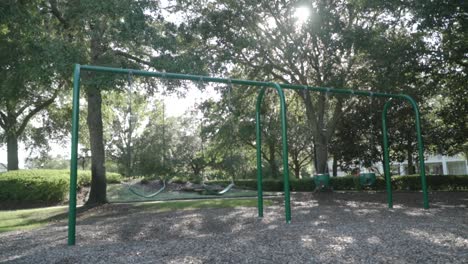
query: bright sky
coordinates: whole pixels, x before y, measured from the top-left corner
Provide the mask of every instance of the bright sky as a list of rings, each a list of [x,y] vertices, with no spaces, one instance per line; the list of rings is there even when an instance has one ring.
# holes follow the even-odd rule
[[[301,6],[303,7],[300,7],[296,8],[294,15],[294,16],[297,20],[297,22],[300,26],[301,25],[306,22],[310,15],[310,9],[307,7]]]
[[[190,87],[185,96],[186,97],[180,98],[176,94],[170,95],[166,95],[164,98],[167,114],[170,116],[180,116],[184,114],[187,110],[191,108],[196,104],[206,100],[213,97],[216,101],[220,99],[220,95],[210,86],[206,84],[204,92],[200,91],[197,87],[194,86]]]

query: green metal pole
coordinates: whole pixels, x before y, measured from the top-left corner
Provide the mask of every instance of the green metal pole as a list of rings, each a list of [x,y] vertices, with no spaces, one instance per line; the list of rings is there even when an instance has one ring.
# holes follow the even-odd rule
[[[287,125],[286,104],[285,97],[282,87],[277,83],[272,83],[278,92],[280,99],[281,124],[282,134],[283,169],[284,187],[285,211],[286,223],[291,223],[291,217],[290,194],[289,172],[288,155],[288,146],[287,129]]]
[[[285,98],[283,90],[279,84],[275,83],[271,83],[269,86],[276,89],[280,98],[280,112],[282,135],[282,142],[283,170],[285,205],[285,213],[286,223],[290,223],[291,221],[290,191],[289,176],[288,153],[287,131],[287,127],[286,108]],[[260,111],[265,91],[265,88],[262,88],[257,98],[256,111],[256,125],[257,147],[257,176],[258,198],[258,212],[260,217],[263,216],[263,204],[262,183],[260,183],[262,179],[261,158],[261,115]]]
[[[389,208],[393,208],[393,199],[392,195],[391,178],[390,172],[389,151],[388,140],[387,119],[387,112],[389,107],[391,103],[391,100],[385,103],[384,108],[382,114],[382,127],[383,143],[383,147],[384,161],[383,161],[385,180],[386,178],[387,198],[388,206]]]
[[[261,106],[263,101],[264,95],[266,89],[264,86],[260,91],[257,98],[256,107],[256,147],[257,169],[257,179],[258,213],[258,217],[263,217],[263,178],[262,163],[261,144],[262,140],[261,139]]]
[[[139,70],[108,67],[88,65],[81,65],[81,71],[85,71],[102,72],[118,74],[129,74],[130,72],[135,76],[143,76],[173,79],[197,81],[222,83],[229,84],[234,84],[265,87],[271,87],[271,83],[258,81],[237,79],[224,78],[205,76],[174,73],[162,72],[154,72]],[[401,94],[394,94],[346,89],[342,89],[323,87],[316,87],[293,84],[280,84],[282,89],[286,89],[301,90],[305,89],[311,91],[339,94],[346,94],[354,96],[367,96],[391,98],[394,97],[401,97]]]
[[[79,108],[80,86],[80,65],[75,63],[73,82],[73,95],[72,118],[71,160],[70,175],[69,205],[68,234],[68,245],[75,245],[76,223],[76,201],[77,179],[77,160],[79,121]]]
[[[401,97],[409,101],[414,111],[415,115],[415,123],[417,135],[418,149],[418,154],[420,166],[419,171],[420,169],[420,174],[422,187],[423,197],[423,207],[426,209],[430,208],[429,207],[428,194],[426,177],[425,170],[425,162],[423,141],[421,133],[419,108],[418,108],[417,104],[413,98],[407,95],[402,95]]]

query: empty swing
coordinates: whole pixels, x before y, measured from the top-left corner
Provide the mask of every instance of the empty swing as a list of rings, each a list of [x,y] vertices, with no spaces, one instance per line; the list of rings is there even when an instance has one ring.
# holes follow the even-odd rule
[[[367,172],[360,172],[359,175],[359,182],[361,186],[365,187],[369,187],[374,185],[376,181],[376,176],[375,172],[372,171],[372,166],[368,167],[370,168],[366,168]],[[373,143],[373,124],[371,115],[369,115],[370,126],[371,130],[369,142],[372,149]],[[373,108],[372,106],[373,102],[373,94],[371,91],[370,98],[370,109],[369,113],[371,113]],[[372,155],[372,150],[371,153]]]
[[[132,131],[133,120],[132,101],[133,85],[133,81],[131,71],[128,76],[128,90],[127,88],[128,96],[128,110],[129,114],[128,123],[129,131]],[[158,195],[164,191],[166,187],[166,183],[164,179],[162,179],[162,187],[158,190],[154,192],[147,194],[141,192],[135,188],[134,189],[134,184],[130,184],[124,183],[128,190],[133,194],[143,198],[152,198]],[[164,167],[165,161],[165,110],[164,97],[163,99],[162,116],[162,120],[163,124],[162,125],[163,133],[162,137],[163,143],[163,158],[162,162]],[[130,173],[131,175],[132,157],[130,149],[129,154]],[[130,147],[132,144],[132,139],[129,135],[128,141]]]
[[[328,167],[328,163],[327,162],[326,172],[314,174],[313,179],[315,186],[315,190],[313,191],[332,191],[333,189],[330,183],[330,176]],[[314,157],[315,155],[314,162],[315,160],[314,165],[316,172],[317,170],[317,166],[316,149],[315,139],[314,141]],[[328,103],[329,99],[329,94],[330,88],[327,88],[327,90],[325,94],[325,103]],[[319,133],[326,134],[328,130],[324,126],[319,132]],[[328,148],[328,137],[329,136],[325,135],[326,142],[325,143],[325,147]],[[304,96],[306,96],[308,91],[306,90],[308,89],[303,89]]]
[[[232,182],[223,189],[219,191],[209,189],[205,183],[205,178],[203,174],[202,178],[202,182],[203,190],[200,191],[204,194],[211,195],[224,195],[235,187],[234,178],[232,175],[231,181]],[[232,84],[229,78],[228,87],[228,107],[231,112],[232,112],[232,102],[231,100]],[[204,159],[204,153],[203,138],[201,135],[201,148],[202,156]],[[200,133],[202,133],[203,127],[203,120],[201,120],[200,123]],[[232,132],[234,128],[234,126],[233,122],[230,122],[230,128]],[[204,83],[202,78],[201,77],[199,84],[200,86],[204,86]],[[232,148],[230,148],[230,159],[232,162]]]

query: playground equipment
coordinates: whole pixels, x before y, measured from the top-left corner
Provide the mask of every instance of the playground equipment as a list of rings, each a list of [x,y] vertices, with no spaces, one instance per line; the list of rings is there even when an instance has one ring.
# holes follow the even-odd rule
[[[205,195],[223,195],[225,194],[231,190],[235,187],[235,183],[233,181],[222,190],[218,191],[209,189],[208,186],[207,186],[203,184],[203,188],[200,192]]]
[[[132,107],[133,83],[132,72],[129,72],[128,75],[127,96],[128,102],[127,101],[129,115],[127,120],[128,126],[129,131],[132,131],[134,119]],[[158,195],[164,191],[166,187],[165,179],[162,179],[163,185],[160,189],[154,192],[146,194],[134,188],[132,184],[128,184],[124,183],[128,190],[135,195],[145,198],[152,198]],[[165,160],[165,149],[166,151],[165,142],[165,118],[164,114],[165,108],[164,102],[163,100],[162,113],[163,123],[162,127],[163,131],[162,135],[163,147],[163,167]],[[133,176],[132,167],[132,159],[133,157],[131,149],[129,152],[129,167],[128,176]],[[130,132],[127,140],[132,147],[132,137]]]
[[[142,193],[135,189],[133,187],[131,184],[126,184],[127,187],[129,191],[135,195],[145,198],[152,198],[158,195],[164,191],[166,187],[166,183],[163,179],[163,185],[160,189],[155,192],[150,194],[146,194]]]
[[[190,190],[189,189],[181,190],[171,191],[171,181],[167,182],[169,186],[166,185],[166,177],[161,176],[160,180],[162,183],[162,187],[157,187],[159,190],[149,190],[153,184],[142,184],[128,183],[124,182],[123,184],[131,194],[147,199],[154,198],[160,194],[162,194],[165,189],[169,191],[160,199],[169,200],[174,200],[178,199],[177,194],[180,194],[180,199],[185,199],[185,192],[194,192],[200,194],[200,196],[193,199],[202,199],[207,197],[205,196],[211,196],[216,195],[220,196],[232,190],[235,185],[233,177],[231,183],[221,190],[217,187],[210,186],[205,184],[205,177],[202,177],[202,183],[201,187]],[[167,160],[166,132],[165,100],[164,100],[166,93],[164,88],[162,94],[162,105],[161,109],[162,115],[162,121],[161,130],[162,134],[161,138],[162,142],[162,167],[165,171]],[[129,72],[128,77],[127,96],[128,100],[127,105],[128,106],[127,110],[129,114],[127,120],[129,131],[132,131],[133,125],[137,122],[133,117],[132,105],[133,83],[132,74]],[[202,156],[204,158],[204,141],[201,132],[203,129],[203,120],[200,121],[200,138],[201,136],[200,144]],[[204,83],[201,81],[197,83],[201,90],[205,90]],[[232,87],[230,86],[228,92],[229,104],[231,104],[231,96],[230,92]],[[130,134],[127,140],[131,146],[132,143],[132,138]],[[130,176],[134,176],[133,175],[130,165],[130,171],[126,173]],[[129,159],[133,158],[131,149],[129,152]],[[132,160],[130,160],[130,164],[132,164]],[[161,175],[165,175],[163,171]]]
[[[367,168],[368,172],[360,172],[359,175],[359,183],[361,187],[369,187],[375,184],[376,180],[376,174],[369,169],[371,168]],[[368,137],[370,147],[372,148],[374,146],[373,137],[372,137],[374,129],[373,123],[370,115],[369,114],[369,118],[368,122],[370,123],[370,128],[371,132]],[[370,97],[369,108],[369,112],[371,113],[373,109],[373,93],[371,93]]]
[[[316,188],[316,190],[329,190],[330,188],[330,177],[329,173],[324,173],[322,174],[317,174],[313,177]]]
[[[222,190],[220,191],[216,191],[209,189],[207,185],[205,183],[205,176],[203,173],[202,180],[202,186],[205,188],[202,190],[203,194],[214,195],[222,195],[228,192],[235,186],[234,179],[234,175],[232,175],[231,182],[231,183]],[[233,112],[232,99],[231,101],[232,95],[232,88],[233,88],[232,84],[233,83],[228,80],[228,108],[230,112]],[[203,119],[201,119],[200,124],[200,139],[202,157],[204,157],[204,139],[202,134],[203,128]],[[198,85],[201,90],[205,90],[205,84],[202,78],[198,83]],[[233,121],[229,122],[230,131],[233,132],[234,130],[234,126]],[[229,149],[229,160],[232,161],[232,146],[230,146]]]
[[[359,176],[359,181],[361,186],[368,187],[374,185],[376,181],[376,177],[375,173],[371,172],[367,172],[369,173],[360,173]]]
[[[79,116],[80,84],[81,71],[85,71],[120,74],[130,74],[142,76],[172,79],[213,82],[227,84],[231,83],[241,85],[260,87],[256,105],[256,137],[257,159],[257,181],[258,203],[258,216],[263,218],[263,199],[261,141],[261,107],[265,93],[267,88],[272,88],[276,90],[280,99],[280,111],[281,125],[284,198],[285,214],[286,222],[290,224],[291,218],[290,194],[288,155],[287,132],[286,107],[284,89],[302,90],[340,94],[345,94],[353,96],[373,96],[391,99],[385,103],[382,118],[384,161],[388,205],[390,209],[393,207],[389,160],[389,151],[387,131],[387,112],[393,100],[399,99],[408,101],[411,105],[414,111],[417,136],[420,173],[423,195],[423,208],[429,208],[427,187],[425,174],[424,151],[423,143],[421,134],[419,110],[417,105],[413,98],[404,94],[394,94],[344,89],[336,89],[289,84],[282,84],[271,82],[264,82],[248,80],[222,78],[172,73],[153,72],[138,70],[75,64],[74,72],[73,93],[72,132],[70,182],[69,216],[68,231],[68,245],[75,245],[76,211],[77,167],[78,163],[77,157],[78,147]]]

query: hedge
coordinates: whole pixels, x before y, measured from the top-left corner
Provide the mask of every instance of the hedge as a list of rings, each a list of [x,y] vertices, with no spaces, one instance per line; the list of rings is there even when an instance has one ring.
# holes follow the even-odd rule
[[[468,175],[430,175],[426,177],[429,190],[454,191],[455,190],[464,191],[468,191]],[[422,190],[420,175],[410,175],[408,176],[392,176],[392,190]],[[360,190],[359,182],[357,177],[349,176],[343,177],[330,177],[330,183],[333,189],[334,190]],[[306,192],[315,190],[315,185],[312,178],[305,179],[290,179],[290,185],[291,191]],[[283,191],[283,182],[278,180],[272,180],[268,179],[263,181],[263,191]],[[250,180],[239,180],[235,181],[236,186],[242,188],[253,189],[257,188],[257,181],[252,179]],[[384,177],[377,177],[374,185],[369,189],[378,190],[386,190],[386,185]],[[208,181],[207,184],[213,184],[228,185],[231,181]]]
[[[24,201],[45,202],[50,203],[63,201],[67,196],[69,188],[69,170],[18,170],[0,174],[0,201]],[[91,182],[91,171],[78,171],[78,188],[85,186],[89,186]],[[119,183],[121,179],[121,175],[114,173],[107,173],[107,183]]]

